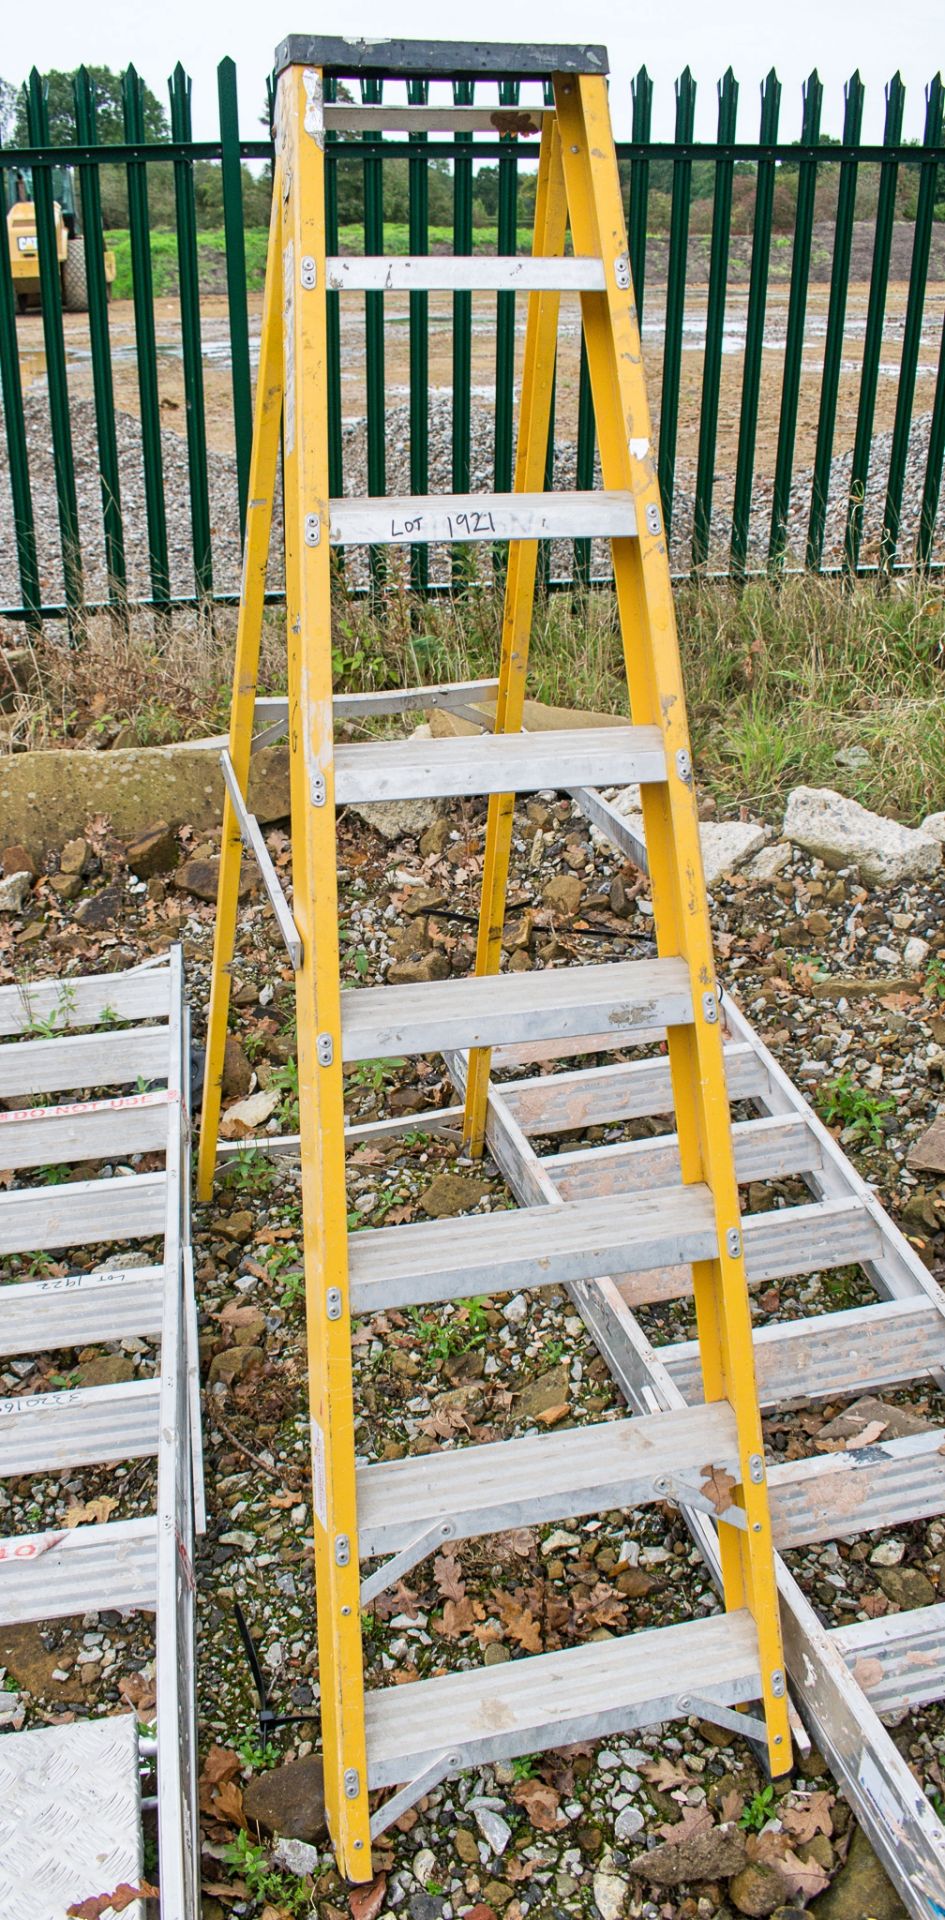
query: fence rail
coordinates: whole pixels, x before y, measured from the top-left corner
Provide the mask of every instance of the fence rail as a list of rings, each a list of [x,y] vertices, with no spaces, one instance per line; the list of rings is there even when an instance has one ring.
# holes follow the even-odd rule
[[[695,140],[696,83],[687,68],[676,84],[674,140],[651,139],[654,86],[643,68],[632,84],[632,139],[617,145],[626,194],[631,265],[659,423],[658,465],[675,571],[719,575],[790,569],[888,573],[945,566],[941,500],[945,437],[945,193],[942,79],[929,82],[921,142],[903,139],[905,90],[898,74],[887,85],[883,142],[862,142],[864,87],[855,73],[844,90],[841,138],[825,143],[823,89],[815,71],[804,86],[798,139],[785,139],[777,74],[762,83],[758,139],[738,139],[739,85],[730,69],[719,84],[717,138]],[[240,139],[235,64],[218,66],[219,140],[192,139],[192,84],[179,64],[170,79],[167,138],[147,137],[143,81],[131,66],[121,79],[121,142],[100,140],[96,88],[85,68],[76,72],[69,144],[51,140],[46,86],[35,70],[25,90],[26,143],[0,148],[0,203],[5,209],[27,169],[35,208],[44,385],[24,388],[20,363],[38,356],[36,322],[20,320],[9,245],[0,246],[0,526],[0,615],[37,627],[64,616],[74,637],[89,609],[204,607],[236,600],[249,468],[254,335],[247,275],[246,164],[271,161],[269,141]],[[520,316],[514,295],[406,293],[392,324],[383,293],[329,294],[331,492],[511,487]],[[516,133],[375,133],[328,134],[328,252],[391,250],[390,186],[396,174],[399,244],[418,256],[440,248],[472,255],[485,224],[490,250],[512,255],[526,243],[537,145]],[[595,484],[595,440],[586,361],[576,321],[560,350],[547,479],[585,489]],[[169,347],[165,315],[156,313],[151,202],[155,165],[172,174],[178,312],[170,345],[182,380],[184,440],[163,418]],[[116,405],[116,321],[106,280],[103,169],[119,169],[125,185],[133,326],[119,351],[134,361],[136,392]],[[84,242],[88,322],[63,321],[56,169],[76,171]],[[195,172],[208,163],[219,172],[226,320],[210,342]],[[410,554],[408,582],[422,594],[467,585],[462,556],[416,546]],[[599,577],[599,557],[586,540],[541,555],[548,585],[582,585]],[[228,361],[227,450],[210,449],[206,387],[221,357]],[[382,586],[389,564],[378,551],[348,570],[355,591]],[[445,315],[453,322],[447,382],[433,363]],[[488,83],[454,82],[454,105],[482,104]],[[486,382],[476,317],[486,310],[494,348]],[[495,106],[519,106],[523,87],[503,81]],[[411,80],[407,104],[425,104],[430,83]],[[361,85],[364,105],[382,100],[380,80]],[[93,421],[74,445],[83,403]]]

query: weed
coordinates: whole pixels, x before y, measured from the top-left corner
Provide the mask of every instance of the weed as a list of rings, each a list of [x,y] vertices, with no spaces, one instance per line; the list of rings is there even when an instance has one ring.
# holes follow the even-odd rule
[[[511,1767],[515,1782],[525,1781],[534,1777],[537,1764],[537,1755],[527,1753],[511,1759]]]
[[[934,1790],[928,1794],[929,1801],[935,1813],[940,1821],[945,1825],[945,1799],[939,1790]]]
[[[351,1072],[351,1079],[356,1083],[378,1094],[383,1091],[388,1082],[395,1078],[397,1072],[407,1064],[404,1058],[391,1058],[389,1059],[369,1059],[361,1061]]]
[[[272,1900],[293,1916],[312,1910],[312,1898],[310,1890],[295,1878],[270,1868],[266,1848],[252,1842],[245,1831],[240,1831],[234,1841],[223,1847],[221,1855],[224,1862],[235,1869],[245,1881],[250,1892],[259,1899]]]
[[[270,1189],[276,1178],[276,1171],[271,1160],[257,1149],[247,1148],[227,1157],[219,1176],[221,1185],[234,1191],[244,1191],[248,1193],[262,1193]]]
[[[282,1093],[283,1097],[278,1110],[279,1122],[291,1133],[299,1130],[299,1081],[297,1060],[292,1059],[273,1071],[269,1085]]]
[[[106,1030],[116,1029],[121,1023],[121,1018],[115,1009],[110,1006],[104,1006],[101,1011],[99,1017],[99,1025]]]
[[[825,1084],[818,1095],[817,1106],[821,1117],[827,1125],[838,1124],[854,1138],[875,1145],[881,1143],[883,1135],[882,1115],[895,1109],[895,1103],[893,1099],[880,1100],[867,1090],[856,1085],[848,1070],[844,1070],[832,1081]]]
[[[945,999],[945,959],[940,955],[933,955],[928,964],[925,980],[925,990],[928,998]]]
[[[66,1165],[53,1165],[38,1170],[37,1178],[41,1184],[50,1185],[59,1185],[68,1183],[70,1176],[70,1168]]]
[[[250,1733],[237,1746],[243,1765],[255,1772],[271,1769],[277,1765],[282,1757],[278,1745],[266,1739],[262,1744]]]
[[[561,1361],[565,1353],[565,1346],[563,1341],[557,1338],[550,1338],[543,1344],[542,1357],[550,1365],[554,1365]]]
[[[475,1349],[482,1345],[485,1331],[473,1327],[471,1319],[467,1323],[471,1328],[470,1337],[466,1337],[464,1328],[454,1320],[440,1322],[424,1316],[418,1308],[409,1308],[408,1313],[414,1334],[429,1360],[440,1366],[449,1358]],[[481,1320],[485,1326],[485,1316],[483,1312]]]
[[[769,1783],[757,1791],[745,1806],[740,1817],[739,1826],[748,1832],[761,1832],[772,1815],[775,1801],[774,1787]]]
[[[472,1333],[479,1335],[484,1335],[488,1327],[488,1317],[484,1306],[481,1300],[477,1298],[457,1299],[457,1308],[465,1314],[466,1321]]]

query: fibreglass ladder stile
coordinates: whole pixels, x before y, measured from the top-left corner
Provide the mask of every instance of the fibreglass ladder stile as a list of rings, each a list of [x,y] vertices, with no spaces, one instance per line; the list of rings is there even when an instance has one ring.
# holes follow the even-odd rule
[[[200,1197],[210,1195],[216,1152],[242,838],[259,854],[259,833],[246,807],[262,610],[281,425],[283,434],[294,914],[280,917],[297,984],[299,1085],[322,1737],[328,1822],[341,1871],[357,1881],[371,1877],[371,1838],[451,1771],[696,1710],[757,1737],[777,1775],[791,1766],[788,1706],[720,1023],[668,566],[601,49],[290,38],[277,52],[276,161],[230,737],[199,1170]],[[420,288],[469,286],[470,262],[325,260],[325,79],[418,76],[442,80],[550,79],[554,103],[530,115],[541,127],[532,260],[476,259],[478,288],[529,290],[514,493],[456,498],[328,500],[326,288],[399,284]],[[682,1177],[675,1185],[468,1219],[346,1234],[343,1066],[363,1058],[438,1051],[467,1054],[464,1135],[470,1152],[482,1151],[493,1044],[573,1041],[609,1030],[619,1047],[667,1036]],[[350,1316],[482,1292],[584,1282],[692,1261],[705,1405],[438,1455],[358,1466],[354,1449]],[[665,1498],[667,1486],[718,1521],[724,1614],[412,1685],[364,1692],[360,1607],[445,1541]],[[364,742],[334,749],[330,545],[446,540],[510,541],[493,739]],[[476,976],[426,985],[340,990],[334,809],[348,797],[398,799],[459,791],[490,796]],[[607,781],[642,783],[658,957],[636,963],[499,973],[515,794],[553,785],[595,787],[605,758]],[[521,733],[539,537],[610,538],[633,723],[607,734],[573,731],[548,741]],[[579,292],[604,484],[597,493],[543,493],[561,290]],[[713,1467],[733,1477],[734,1503],[719,1514],[706,1489]],[[383,127],[391,108],[359,108],[357,126]],[[362,1585],[360,1560],[391,1555]],[[263,851],[262,876],[271,897],[279,885]],[[369,1794],[397,1788],[371,1817]]]

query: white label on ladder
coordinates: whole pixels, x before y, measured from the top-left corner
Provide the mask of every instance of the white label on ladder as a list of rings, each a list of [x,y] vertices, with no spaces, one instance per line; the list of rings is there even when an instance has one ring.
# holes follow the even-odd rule
[[[294,241],[290,238],[283,251],[283,334],[285,349],[283,356],[284,371],[283,426],[285,455],[292,454],[295,442],[295,368],[294,321],[295,285],[294,268]]]
[[[311,1423],[311,1442],[313,1497],[314,1512],[322,1527],[327,1529],[326,1457],[324,1432],[318,1421],[312,1416]]]
[[[303,74],[303,82],[306,98],[304,121],[305,131],[314,139],[317,146],[324,148],[323,93],[321,75],[315,69],[304,69]]]

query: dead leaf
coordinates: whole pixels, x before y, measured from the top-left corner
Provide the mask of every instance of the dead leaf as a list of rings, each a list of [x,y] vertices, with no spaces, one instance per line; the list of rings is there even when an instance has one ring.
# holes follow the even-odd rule
[[[540,1628],[531,1611],[508,1594],[498,1593],[495,1597],[495,1605],[506,1631],[526,1652],[542,1652],[542,1641]]]
[[[818,1790],[806,1795],[805,1804],[801,1806],[781,1807],[780,1814],[783,1826],[789,1831],[795,1840],[803,1843],[811,1840],[819,1832],[829,1837],[833,1832],[832,1809],[836,1797],[828,1791]],[[854,1677],[863,1685],[858,1672]]]
[[[369,1886],[353,1888],[349,1894],[349,1907],[354,1920],[375,1920],[384,1903],[387,1881],[385,1874],[379,1874]]]
[[[882,1617],[888,1610],[889,1604],[887,1596],[880,1593],[862,1596],[860,1600],[861,1610],[870,1618]]]
[[[575,1615],[596,1626],[623,1626],[627,1624],[628,1612],[626,1601],[613,1587],[599,1579],[586,1598],[575,1603]]]
[[[216,1315],[221,1324],[231,1327],[238,1327],[252,1323],[258,1319],[259,1309],[253,1306],[243,1304],[232,1300],[227,1302]],[[268,1269],[261,1268],[258,1277],[269,1279]]]
[[[401,1580],[395,1587],[378,1595],[373,1603],[374,1611],[380,1619],[387,1620],[402,1613],[413,1619],[418,1618],[417,1593],[410,1588]]]
[[[874,1420],[867,1423],[859,1433],[848,1438],[845,1444],[846,1450],[855,1450],[873,1445],[886,1430],[889,1422]]]
[[[642,1765],[641,1771],[646,1779],[650,1781],[662,1792],[669,1792],[676,1787],[691,1787],[694,1783],[694,1778],[688,1771],[665,1756],[661,1756],[657,1761]]]
[[[518,1783],[512,1793],[513,1800],[525,1809],[533,1827],[544,1832],[553,1832],[566,1823],[560,1812],[560,1797],[553,1787],[538,1779],[528,1779]]]
[[[101,1495],[83,1504],[72,1505],[67,1510],[65,1516],[65,1526],[70,1529],[82,1524],[102,1524],[107,1522],[110,1515],[119,1504],[117,1499],[107,1495]]]
[[[714,1824],[711,1814],[705,1805],[694,1807],[686,1805],[681,1808],[679,1821],[674,1823],[664,1823],[656,1830],[666,1839],[675,1842],[685,1842],[710,1830]]]
[[[447,1600],[444,1606],[440,1628],[441,1633],[448,1639],[453,1640],[460,1638],[472,1631],[475,1621],[472,1601],[464,1595],[458,1600]]]
[[[221,1782],[213,1792],[211,1812],[218,1818],[236,1826],[245,1826],[242,1789],[236,1781],[228,1779]]]
[[[884,1670],[880,1660],[872,1656],[865,1655],[858,1658],[853,1669],[853,1678],[859,1686],[868,1691],[870,1687],[878,1685],[882,1681]]]
[[[777,1862],[777,1869],[784,1877],[791,1893],[806,1901],[821,1893],[830,1883],[830,1874],[814,1859],[803,1860],[789,1849]]]
[[[146,1718],[156,1705],[155,1681],[146,1679],[142,1673],[133,1672],[120,1677],[117,1683],[120,1695],[137,1711],[140,1717]]]
[[[89,1897],[68,1907],[67,1914],[71,1920],[101,1920],[101,1916],[110,1912],[119,1913],[124,1911],[137,1900],[159,1897],[159,1888],[143,1881],[134,1886],[124,1881],[110,1893]]]
[[[214,1786],[225,1780],[233,1778],[240,1772],[242,1763],[239,1754],[233,1750],[214,1743],[209,1750],[203,1763],[200,1774],[200,1784]]]
[[[444,1599],[459,1601],[465,1596],[465,1584],[462,1578],[459,1562],[453,1554],[447,1552],[437,1556],[434,1561],[433,1572],[437,1590]]]
[[[700,1469],[703,1476],[701,1490],[711,1502],[716,1512],[720,1514],[733,1506],[732,1491],[738,1483],[736,1479],[724,1469],[709,1463]]]
[[[740,1819],[745,1803],[743,1795],[733,1788],[728,1791],[722,1796],[719,1807],[720,1823],[725,1824],[731,1822],[736,1822]]]

